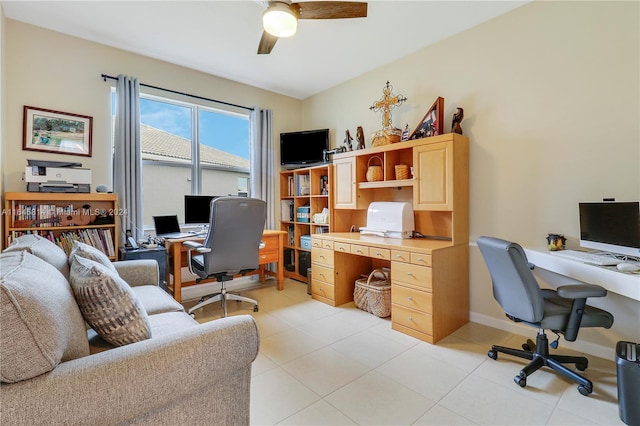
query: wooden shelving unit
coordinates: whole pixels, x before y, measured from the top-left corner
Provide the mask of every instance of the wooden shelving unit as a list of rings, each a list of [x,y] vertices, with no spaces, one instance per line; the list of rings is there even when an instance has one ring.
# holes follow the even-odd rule
[[[285,273],[286,277],[306,282],[307,268],[311,266],[310,254],[311,250],[310,241],[307,247],[302,246],[300,237],[315,234],[331,232],[333,227],[333,190],[332,183],[333,167],[329,165],[317,166],[284,171],[280,172],[281,229],[286,232],[284,249]],[[327,223],[314,223],[314,216],[322,212],[326,208],[329,212]]]
[[[61,193],[8,192],[5,194],[4,235],[4,243],[6,248],[12,240],[24,234],[37,234],[47,238],[59,245],[68,253],[73,239],[79,240],[100,249],[112,260],[117,260],[119,242],[118,217],[121,213],[118,208],[116,194]]]

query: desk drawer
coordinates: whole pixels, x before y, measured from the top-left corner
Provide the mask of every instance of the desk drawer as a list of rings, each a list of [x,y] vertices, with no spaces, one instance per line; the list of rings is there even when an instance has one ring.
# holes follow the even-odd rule
[[[319,265],[315,263],[312,267],[312,279],[324,282],[328,284],[334,284],[334,269]]]
[[[397,305],[392,305],[392,322],[421,332],[426,334],[433,335],[433,320],[432,315],[420,312]]]
[[[318,238],[314,238],[312,235],[311,242],[312,248],[321,248],[324,241]]]
[[[356,255],[369,257],[369,247],[367,246],[358,245],[352,244],[351,247],[350,253]]]
[[[411,263],[414,264],[425,266],[432,266],[432,262],[431,255],[427,254],[413,253],[411,253]]]
[[[383,249],[375,247],[370,247],[369,252],[369,256],[373,258],[386,260],[390,260],[391,258],[391,251],[387,249]]]
[[[277,251],[279,247],[279,243],[278,239],[279,237],[275,235],[265,237],[263,236],[261,240],[265,245],[260,251],[261,254],[266,251],[271,251],[269,250]]]
[[[391,261],[391,273],[392,281],[402,283],[421,289],[432,289],[432,269],[429,267],[421,266],[399,262]]]
[[[278,250],[274,248],[274,249],[269,250],[265,249],[261,249],[259,252],[259,263],[262,264],[274,262],[278,262]]]
[[[325,249],[321,248],[313,248],[311,252],[312,263],[315,263],[328,266],[334,266],[334,254],[332,250]]]
[[[322,240],[322,245],[321,247],[325,249],[332,250],[334,249],[334,242],[329,240]]]
[[[331,300],[335,300],[335,289],[333,285],[325,283],[325,282],[315,279],[315,272],[314,270],[312,281],[312,294],[314,294]]]
[[[338,252],[350,253],[350,244],[345,243],[335,242],[334,245],[334,250]]]
[[[410,252],[395,250],[391,250],[391,260],[401,262],[405,262],[409,263],[411,259],[411,254]]]
[[[413,289],[393,284],[391,292],[391,300],[393,304],[399,305],[419,311],[431,314],[433,312],[432,307],[432,294],[428,292]]]

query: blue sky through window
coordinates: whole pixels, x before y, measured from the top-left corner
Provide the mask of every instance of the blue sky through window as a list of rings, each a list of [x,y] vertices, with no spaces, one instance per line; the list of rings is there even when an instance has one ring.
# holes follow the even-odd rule
[[[200,137],[200,143],[244,158],[249,159],[249,119],[206,110],[201,110],[199,115]],[[140,114],[142,123],[191,140],[191,108],[150,99],[140,98]]]

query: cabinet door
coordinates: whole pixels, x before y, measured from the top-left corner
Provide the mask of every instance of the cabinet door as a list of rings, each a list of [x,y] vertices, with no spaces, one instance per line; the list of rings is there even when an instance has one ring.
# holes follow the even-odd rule
[[[357,209],[356,180],[355,157],[351,158],[340,159],[334,160],[334,172],[335,202],[334,207],[338,209]]]
[[[416,180],[414,184],[413,196],[414,210],[439,210],[444,211],[453,209],[453,142],[449,141],[418,146],[414,148],[414,159],[413,163]]]

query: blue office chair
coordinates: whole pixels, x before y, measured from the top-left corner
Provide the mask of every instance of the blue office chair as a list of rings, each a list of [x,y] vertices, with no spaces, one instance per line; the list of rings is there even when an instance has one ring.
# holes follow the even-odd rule
[[[261,240],[266,220],[266,204],[263,200],[243,197],[220,197],[212,200],[210,206],[210,222],[208,232],[203,243],[188,241],[182,243],[188,247],[188,263],[191,273],[197,276],[196,283],[205,279],[214,278],[221,283],[221,292],[216,294],[203,297],[200,302],[188,311],[192,316],[194,311],[208,304],[220,301],[223,308],[223,316],[227,317],[227,309],[226,300],[244,301],[254,305],[254,311],[258,312],[258,301],[249,298],[233,294],[227,293],[225,283],[233,279],[236,274],[242,275],[259,268],[259,250],[263,244]]]
[[[610,313],[585,304],[588,297],[606,297],[606,290],[599,286],[576,281],[576,285],[563,285],[554,290],[540,288],[531,270],[535,266],[528,262],[524,251],[520,245],[496,238],[483,236],[478,239],[477,243],[491,276],[494,297],[505,311],[507,317],[515,322],[522,322],[539,329],[535,345],[530,339],[523,346],[522,350],[493,345],[487,355],[496,361],[498,352],[533,360],[514,377],[515,383],[522,387],[526,387],[526,378],[545,365],[580,384],[577,391],[586,396],[592,392],[593,386],[591,381],[563,365],[568,363],[574,364],[579,371],[584,371],[588,366],[588,358],[549,354],[549,344],[544,329],[551,329],[559,338],[550,345],[555,349],[561,333],[567,341],[575,341],[580,327],[603,327],[608,329],[612,326],[614,319]]]

